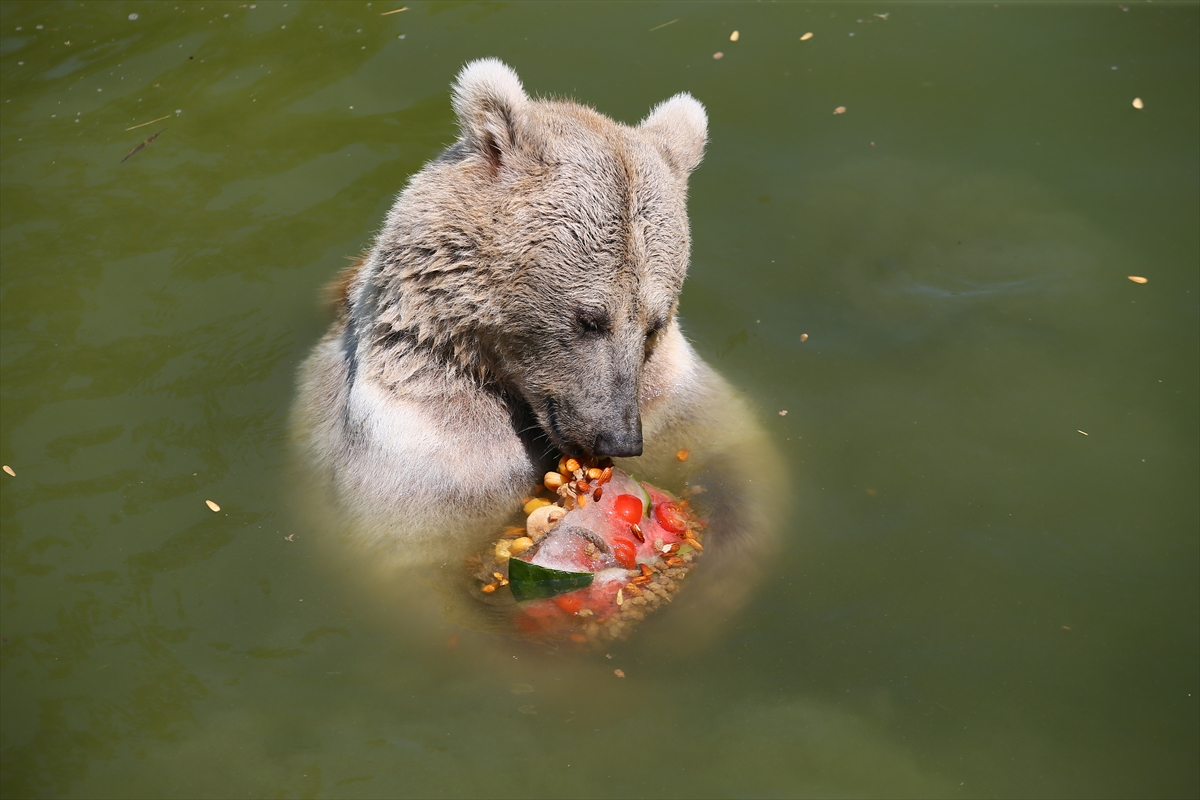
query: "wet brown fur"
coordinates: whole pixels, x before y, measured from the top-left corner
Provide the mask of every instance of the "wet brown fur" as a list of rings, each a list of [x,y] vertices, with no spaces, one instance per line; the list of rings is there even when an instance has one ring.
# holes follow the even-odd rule
[[[438,559],[504,521],[557,452],[640,457],[624,465],[644,478],[695,477],[708,483],[715,524],[732,541],[756,541],[774,503],[771,475],[759,473],[775,458],[740,398],[694,352],[681,332],[675,314],[691,251],[686,205],[687,176],[701,161],[707,133],[706,112],[690,95],[678,95],[656,107],[639,125],[627,127],[575,102],[529,99],[511,69],[493,59],[467,64],[455,84],[453,102],[463,132],[451,149],[413,176],[394,204],[368,256],[343,271],[328,292],[339,316],[303,367],[296,420],[306,460],[329,487],[358,537],[415,561]],[[693,451],[685,472],[674,455],[683,446]]]

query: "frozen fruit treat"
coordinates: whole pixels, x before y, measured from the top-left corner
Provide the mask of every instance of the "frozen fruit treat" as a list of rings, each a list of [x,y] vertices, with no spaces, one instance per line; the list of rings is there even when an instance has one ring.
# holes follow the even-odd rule
[[[515,629],[530,637],[598,645],[625,636],[648,612],[670,600],[704,548],[700,542],[703,523],[689,511],[688,504],[603,462],[590,466],[572,458],[563,458],[558,471],[546,474],[545,487],[555,495],[555,502],[535,497],[525,504],[526,526],[510,528],[482,559],[476,575],[481,592],[494,602],[509,604]]]

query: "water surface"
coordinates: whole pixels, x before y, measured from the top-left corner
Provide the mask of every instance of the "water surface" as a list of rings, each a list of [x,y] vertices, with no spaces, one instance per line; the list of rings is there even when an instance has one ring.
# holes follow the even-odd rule
[[[0,792],[9,797],[766,796],[1195,796],[1199,790],[1200,274],[1200,68],[1197,3],[999,4],[444,3],[313,3],[0,3],[0,188],[2,371],[1,477]],[[620,120],[637,122],[655,102],[687,89],[709,108],[711,145],[692,184],[693,264],[681,307],[686,330],[703,355],[744,391],[788,463],[791,507],[783,553],[744,611],[714,623],[715,641],[690,654],[663,651],[668,614],[605,658],[565,659],[381,600],[321,543],[329,532],[303,513],[289,476],[288,417],[297,366],[325,327],[318,290],[369,241],[404,180],[455,138],[447,87],[463,61],[490,54],[507,60],[535,94],[575,96]]]

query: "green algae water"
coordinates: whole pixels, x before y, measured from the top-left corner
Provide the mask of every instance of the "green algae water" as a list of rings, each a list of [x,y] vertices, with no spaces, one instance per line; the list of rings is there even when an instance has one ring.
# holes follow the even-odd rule
[[[0,524],[0,793],[5,797],[802,797],[1184,797],[1200,793],[1200,10],[1196,3],[997,4],[441,3],[325,2],[0,3],[0,411]],[[575,659],[460,626],[450,617],[372,598],[300,503],[290,472],[289,419],[297,366],[326,328],[319,290],[368,243],[405,179],[455,139],[448,84],[466,60],[500,56],[535,94],[573,96],[626,123],[677,91],[690,91],[709,109],[711,145],[690,186],[694,260],[680,309],[697,350],[746,394],[787,462],[790,516],[781,553],[742,611],[713,622],[713,639],[686,655],[655,647],[672,608],[606,655]]]

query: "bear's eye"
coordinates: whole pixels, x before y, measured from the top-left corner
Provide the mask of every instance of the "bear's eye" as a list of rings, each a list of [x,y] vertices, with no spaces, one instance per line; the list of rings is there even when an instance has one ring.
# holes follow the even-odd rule
[[[598,309],[580,309],[575,312],[575,318],[576,326],[582,334],[592,334],[607,335],[611,330],[611,319],[606,311]]]

